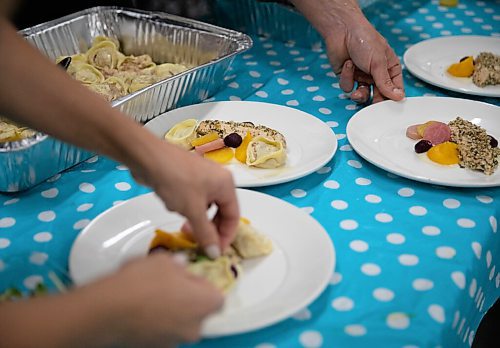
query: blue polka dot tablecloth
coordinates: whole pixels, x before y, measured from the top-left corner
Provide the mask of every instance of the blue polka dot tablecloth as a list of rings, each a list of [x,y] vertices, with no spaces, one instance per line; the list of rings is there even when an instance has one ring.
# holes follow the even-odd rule
[[[389,174],[365,162],[353,151],[346,138],[345,130],[348,120],[358,109],[339,88],[338,79],[332,72],[324,51],[305,48],[254,36],[255,48],[236,58],[225,89],[210,100],[249,100],[276,103],[304,110],[322,120],[336,132],[339,142],[339,150],[331,162],[311,175],[292,182],[259,190],[285,200],[308,212],[324,226],[335,244],[337,256],[336,269],[325,292],[313,303],[282,323],[252,333],[204,341],[192,346],[201,348],[230,347],[280,348],[287,347],[462,347],[471,345],[481,318],[500,295],[500,235],[497,230],[500,207],[500,189],[463,189],[439,187],[418,183]],[[64,279],[70,247],[79,231],[101,212],[119,202],[149,191],[134,182],[126,168],[106,158],[95,157],[26,192],[12,195],[0,195],[0,288],[13,284],[29,289],[52,270]],[[423,39],[445,35],[473,34],[500,36],[500,1],[461,1],[457,8],[438,7],[438,1],[414,1],[382,1],[367,9],[367,16],[401,57],[407,47]],[[404,71],[407,96],[433,95],[467,97],[430,86]],[[499,105],[498,99],[473,98]]]

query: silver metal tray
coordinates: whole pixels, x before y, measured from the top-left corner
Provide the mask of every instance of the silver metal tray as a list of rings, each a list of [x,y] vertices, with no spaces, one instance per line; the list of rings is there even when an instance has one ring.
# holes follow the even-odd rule
[[[174,108],[199,102],[210,97],[222,86],[230,65],[236,55],[252,47],[252,40],[245,34],[196,21],[163,13],[154,13],[117,7],[96,7],[23,30],[19,33],[51,59],[64,55],[69,55],[87,51],[96,35],[105,35],[119,39],[124,54],[149,54],[155,62],[167,62],[182,63],[195,67],[182,73],[156,83],[143,89],[113,101],[112,106],[118,108],[138,122],[145,122],[164,112]],[[91,153],[38,133],[36,136],[20,141],[0,144],[0,192],[15,192],[27,189],[39,183],[53,175],[90,157]]]

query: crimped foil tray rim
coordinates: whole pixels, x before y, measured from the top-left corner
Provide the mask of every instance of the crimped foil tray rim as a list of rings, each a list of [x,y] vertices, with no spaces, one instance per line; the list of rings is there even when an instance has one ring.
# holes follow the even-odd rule
[[[33,35],[58,26],[79,17],[105,11],[115,11],[127,14],[146,16],[153,20],[158,19],[166,19],[174,21],[181,25],[189,26],[195,30],[203,31],[235,41],[239,45],[235,51],[203,64],[195,67],[146,87],[140,90],[115,100],[109,104],[113,107],[117,107],[142,94],[149,90],[183,77],[193,72],[216,64],[223,60],[228,59],[247,50],[252,47],[253,43],[252,39],[247,35],[237,31],[198,21],[162,12],[153,12],[117,6],[97,6],[80,11],[46,22],[21,30],[18,33],[26,37]],[[34,136],[11,142],[0,143],[0,153],[7,153],[25,150],[45,140],[50,136],[41,132],[37,132]],[[213,29],[213,31],[207,30],[208,29]],[[198,28],[202,26],[205,28]]]
[[[10,153],[18,151],[22,151],[27,149],[49,138],[49,135],[37,131],[34,135],[20,140],[4,142],[0,143],[0,153]]]

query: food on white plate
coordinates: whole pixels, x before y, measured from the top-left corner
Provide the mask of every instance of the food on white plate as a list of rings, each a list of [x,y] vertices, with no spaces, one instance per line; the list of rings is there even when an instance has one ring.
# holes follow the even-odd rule
[[[449,123],[452,133],[451,138],[458,146],[460,162],[460,166],[463,167],[484,172],[484,174],[489,175],[493,174],[499,163],[498,158],[500,155],[500,150],[498,147],[498,143],[495,138],[490,135],[481,127],[459,117]]]
[[[273,246],[271,240],[263,234],[255,230],[250,221],[244,218],[240,218],[235,239],[231,246],[226,250],[224,254],[215,260],[211,260],[205,256],[194,241],[187,235],[181,232],[174,233],[170,233],[159,230],[155,230],[155,236],[151,242],[149,248],[150,253],[160,250],[164,250],[175,253],[184,253],[188,256],[189,263],[187,268],[189,272],[203,277],[224,293],[227,293],[235,284],[237,280],[242,274],[242,260],[247,259],[261,257],[270,254],[273,250]]]
[[[148,54],[136,56],[132,55],[127,56],[120,51],[120,45],[117,39],[103,36],[98,36],[94,40],[90,49],[86,52],[68,56],[63,56],[56,58],[57,64],[70,56],[71,60],[66,70],[72,77],[81,82],[93,91],[103,96],[106,100],[111,101],[134,92],[189,69],[187,65],[166,62],[162,64],[156,64]]]
[[[280,132],[268,127],[247,122],[240,122],[213,120],[204,120],[199,122],[194,119],[189,119],[174,125],[165,135],[165,139],[188,150],[193,149],[197,153],[209,159],[222,164],[230,163],[234,158],[241,163],[251,167],[268,169],[282,167],[286,162],[286,139]]]
[[[474,71],[474,60],[473,56],[468,56],[461,58],[459,62],[458,63],[454,63],[447,68],[447,72],[453,76],[458,77],[470,77],[473,75]]]
[[[458,77],[466,77],[464,78],[472,77],[472,82],[479,87],[483,87],[487,86],[500,84],[500,56],[489,52],[482,52],[475,58],[472,56],[463,57],[459,62],[451,65],[447,68],[447,72],[453,76]]]
[[[196,132],[197,120],[193,119],[187,119],[177,124],[168,131],[165,135],[165,139],[172,143],[180,146],[188,150],[192,148],[191,142],[196,138]]]
[[[434,162],[444,165],[449,165],[458,164],[463,168],[480,171],[487,175],[493,174],[498,165],[500,153],[498,146],[498,141],[492,136],[487,134],[483,128],[459,117],[458,117],[447,124],[436,121],[429,121],[423,124],[409,126],[406,131],[406,136],[414,140],[419,140],[414,147],[415,152],[419,154],[426,153],[427,157]]]
[[[202,154],[202,155],[208,152],[217,150],[225,147],[224,139],[217,138],[217,139],[212,141],[195,147],[195,151],[198,153]]]
[[[264,235],[255,230],[255,229],[250,223],[247,219],[241,218],[239,224],[238,229],[235,240],[233,241],[232,245],[237,251],[240,256],[245,259],[250,258],[258,257],[269,254],[273,251],[273,246],[271,240]]]
[[[449,141],[451,136],[451,131],[448,125],[441,122],[432,122],[424,129],[422,138],[429,141],[434,145],[437,145]]]
[[[259,136],[252,139],[248,145],[247,152],[246,165],[262,168],[276,168],[284,165],[286,158],[286,152],[282,142],[271,140],[262,136]]]
[[[284,143],[283,144],[286,148],[286,141],[284,136],[277,131],[268,127],[261,125],[256,125],[251,122],[235,122],[231,121],[209,120],[202,120],[199,125],[197,131],[200,135],[204,135],[208,133],[215,132],[219,134],[219,136],[223,138],[232,133],[237,133],[243,138],[249,132],[254,138],[260,136],[264,137],[271,140]]]
[[[417,140],[422,138],[423,137],[418,134],[418,126],[420,125],[413,125],[409,127],[408,127],[406,131],[406,136],[410,138],[410,139]]]
[[[431,149],[433,145],[429,140],[427,140],[421,139],[420,141],[415,144],[414,148],[416,153],[424,153]],[[416,139],[409,137],[412,139],[416,140]]]
[[[480,87],[484,87],[490,85],[495,85],[500,84],[500,56],[490,53],[486,53],[484,52],[479,54],[475,61],[475,66],[474,73],[472,77],[473,83]]]
[[[241,273],[241,267],[236,263],[232,263],[230,259],[226,256],[222,256],[215,260],[211,260],[204,258],[196,262],[193,262],[188,265],[188,271],[194,274],[202,277],[209,281],[213,285],[224,293],[227,293],[235,284],[238,277]]]

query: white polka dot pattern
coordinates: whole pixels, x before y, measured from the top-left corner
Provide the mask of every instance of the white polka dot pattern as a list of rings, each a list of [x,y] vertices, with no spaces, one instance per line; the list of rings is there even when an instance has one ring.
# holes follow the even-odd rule
[[[375,167],[356,153],[347,136],[347,124],[356,112],[364,107],[350,100],[350,94],[343,91],[329,61],[325,46],[309,49],[306,45],[253,35],[254,47],[241,55],[236,55],[227,75],[222,77],[226,86],[205,101],[247,100],[278,104],[309,113],[337,135],[338,149],[333,159],[309,175],[288,183],[257,189],[287,201],[318,220],[335,243],[336,265],[328,281],[328,289],[314,302],[292,315],[291,319],[272,328],[228,338],[227,345],[260,348],[349,346],[393,346],[409,348],[423,347],[422,332],[427,333],[426,342],[439,342],[440,347],[456,346],[438,333],[451,329],[461,348],[471,344],[481,315],[487,310],[500,286],[499,260],[497,256],[498,235],[499,188],[458,189],[413,182]],[[14,267],[10,256],[22,252],[21,263],[27,268],[19,273],[17,281],[22,288],[34,287],[41,278],[48,280],[44,269],[53,265],[65,269],[70,245],[78,234],[102,211],[149,190],[135,183],[127,166],[96,156],[84,163],[52,177],[33,189],[19,194],[0,194],[0,293],[6,277]],[[443,36],[472,35],[499,37],[500,9],[495,1],[462,0],[457,8],[439,7],[439,0],[374,1],[366,13],[376,28],[388,41],[401,61],[406,50],[421,40]],[[432,87],[414,76],[403,66],[406,96],[455,96],[442,89]],[[300,164],[300,158],[290,156],[287,165]],[[496,100],[480,98],[488,103],[497,104]],[[222,345],[215,338],[213,346]],[[276,251],[284,247],[277,242]],[[290,151],[295,142],[290,138]],[[264,265],[270,258],[256,264]],[[275,334],[286,330],[286,335]]]
[[[400,312],[395,312],[388,315],[386,321],[387,326],[392,329],[399,330],[405,329],[409,327],[410,325],[410,320],[407,314]]]

